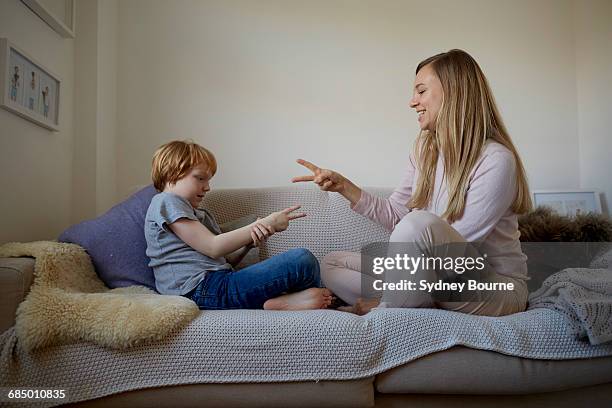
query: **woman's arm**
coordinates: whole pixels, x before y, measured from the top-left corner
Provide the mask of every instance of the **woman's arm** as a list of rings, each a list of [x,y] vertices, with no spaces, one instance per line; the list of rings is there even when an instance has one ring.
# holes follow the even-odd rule
[[[313,181],[324,191],[338,192],[350,202],[351,209],[377,223],[390,231],[409,211],[407,204],[412,195],[412,184],[415,173],[415,168],[410,157],[407,170],[400,184],[387,199],[375,196],[363,190],[348,179],[335,171],[321,168],[307,161],[300,159],[296,161],[312,171],[314,175],[294,177],[291,182]]]
[[[465,209],[461,219],[455,221],[452,225],[465,239],[471,242],[481,241],[485,239],[495,227],[499,221],[510,209],[516,195],[516,162],[511,152],[496,151],[486,155],[476,168],[470,181],[466,197]]]
[[[402,218],[410,212],[407,206],[412,196],[412,186],[415,175],[415,168],[410,158],[405,172],[399,184],[388,198],[379,197],[364,191],[360,199],[356,204],[351,206],[354,211],[377,223],[388,231],[392,231]]]

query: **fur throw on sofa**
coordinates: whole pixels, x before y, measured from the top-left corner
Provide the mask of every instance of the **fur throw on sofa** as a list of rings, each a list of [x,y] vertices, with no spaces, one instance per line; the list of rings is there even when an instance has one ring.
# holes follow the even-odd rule
[[[28,243],[10,243],[0,246],[0,257],[11,257],[30,256],[35,257],[35,279],[29,293],[17,310],[15,330],[22,346],[28,351],[49,345],[88,341],[107,347],[120,349],[164,338],[176,329],[184,327],[200,313],[195,303],[181,296],[162,296],[145,287],[134,286],[109,290],[98,277],[89,256],[82,247],[72,244],[40,241]]]
[[[539,207],[533,211],[519,217],[520,240],[524,242],[612,242],[612,221],[604,215],[592,213],[580,214],[574,217],[563,216],[556,213],[549,207]]]

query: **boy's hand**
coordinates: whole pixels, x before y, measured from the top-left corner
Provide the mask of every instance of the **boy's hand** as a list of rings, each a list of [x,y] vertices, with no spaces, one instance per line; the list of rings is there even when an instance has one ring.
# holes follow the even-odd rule
[[[300,208],[302,206],[298,205],[297,206],[289,207],[281,211],[275,212],[269,215],[262,220],[264,223],[273,228],[275,232],[280,232],[286,230],[288,227],[289,221],[299,218],[305,217],[307,215],[301,212],[290,214],[294,211]]]
[[[262,222],[258,222],[252,226],[251,231],[251,237],[253,241],[250,245],[256,247],[260,246],[271,236],[275,233],[274,228]]]

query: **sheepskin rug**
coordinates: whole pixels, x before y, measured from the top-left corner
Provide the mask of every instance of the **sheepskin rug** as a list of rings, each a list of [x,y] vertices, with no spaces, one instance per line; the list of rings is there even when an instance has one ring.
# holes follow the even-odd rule
[[[160,339],[185,326],[199,314],[198,306],[189,299],[178,296],[162,296],[147,288],[139,286],[112,289],[108,289],[97,276],[89,256],[82,247],[72,244],[40,241],[28,243],[10,243],[0,246],[0,257],[15,257],[28,256],[35,257],[35,278],[29,293],[17,309],[15,330],[19,341],[25,349],[30,350],[52,345],[89,341],[109,348],[122,349]]]

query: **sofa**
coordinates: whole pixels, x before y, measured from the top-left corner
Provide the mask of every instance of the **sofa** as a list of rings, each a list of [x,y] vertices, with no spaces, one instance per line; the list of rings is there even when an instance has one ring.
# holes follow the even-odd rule
[[[434,352],[425,352],[417,358],[405,358],[401,364],[391,363],[379,364],[370,370],[349,367],[350,375],[342,376],[342,370],[331,368],[328,375],[318,373],[313,377],[302,367],[286,368],[288,381],[278,376],[257,375],[256,369],[250,375],[259,381],[249,381],[247,376],[228,374],[217,381],[212,376],[156,385],[154,381],[147,382],[147,373],[126,387],[97,392],[94,378],[111,378],[118,375],[113,369],[113,359],[121,360],[123,351],[110,351],[81,343],[39,350],[27,357],[29,364],[40,364],[41,370],[67,363],[67,353],[75,354],[80,349],[97,350],[105,355],[104,374],[84,361],[77,375],[92,382],[79,396],[67,401],[47,401],[41,405],[50,406],[68,402],[67,406],[120,406],[143,407],[153,406],[294,407],[375,407],[512,406],[516,405],[562,407],[567,406],[612,406],[612,354],[609,347],[591,358],[525,358],[488,349],[477,349],[458,340],[444,343],[442,333]],[[246,216],[260,216],[299,203],[307,214],[306,218],[292,222],[288,230],[270,238],[257,255],[260,260],[294,247],[307,247],[320,261],[327,252],[340,250],[359,251],[365,244],[383,241],[389,237],[387,231],[351,211],[340,195],[326,193],[310,187],[280,187],[253,189],[228,189],[209,192],[203,205],[214,213],[220,223]],[[4,332],[4,347],[19,347],[18,341],[6,342],[14,324],[18,306],[26,297],[34,278],[34,258],[0,258],[0,332]],[[211,313],[204,311],[198,321],[202,324],[211,324],[209,320],[243,322],[251,318],[263,327],[269,315],[284,323],[284,334],[312,332],[312,339],[292,351],[290,342],[285,346],[289,353],[287,360],[299,358],[300,353],[339,353],[328,348],[341,347],[344,341],[339,337],[337,345],[314,327],[291,327],[291,317],[278,312],[257,311],[243,312],[219,311]],[[318,311],[294,322],[338,321],[343,330],[367,330],[384,320],[384,314],[391,314],[396,322],[417,322],[410,334],[418,338],[419,324],[435,318],[457,320],[463,317],[444,311],[434,311],[402,310],[400,315],[390,311],[380,311],[378,320],[335,311]],[[273,340],[260,337],[241,354],[246,372],[259,348],[274,347]],[[264,372],[284,363],[281,355],[266,362]],[[374,194],[388,195],[391,189],[370,189]],[[151,345],[162,352],[171,342]],[[170,364],[166,366],[151,368],[159,371],[177,369]],[[376,347],[386,347],[384,335],[378,339]],[[148,353],[146,344],[131,352]],[[495,322],[483,318],[489,331]],[[45,387],[49,384],[27,384],[27,387]],[[142,361],[143,372],[148,370],[147,361]],[[350,361],[360,362],[359,356],[352,356]],[[231,341],[218,347],[232,347]],[[317,349],[317,344],[326,344],[325,348]],[[543,345],[554,350],[556,344]],[[513,330],[520,330],[512,320]],[[214,367],[205,367],[214,374]],[[305,351],[304,344],[313,348]],[[235,330],[231,335],[240,336]]]

